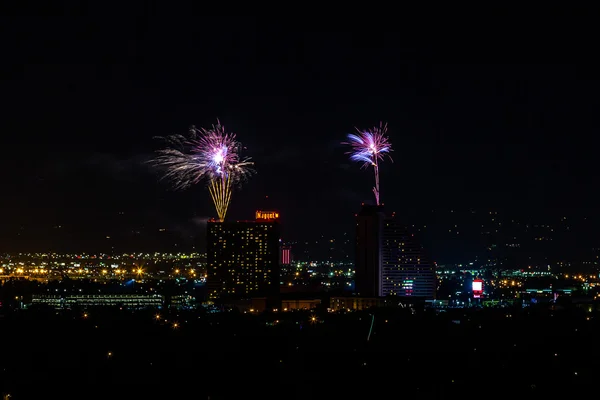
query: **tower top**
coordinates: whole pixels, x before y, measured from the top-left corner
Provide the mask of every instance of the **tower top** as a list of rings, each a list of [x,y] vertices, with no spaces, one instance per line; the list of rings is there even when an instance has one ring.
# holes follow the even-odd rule
[[[359,212],[358,216],[362,216],[371,215],[378,213],[384,213],[384,209],[383,205],[375,205],[362,203],[360,212]]]

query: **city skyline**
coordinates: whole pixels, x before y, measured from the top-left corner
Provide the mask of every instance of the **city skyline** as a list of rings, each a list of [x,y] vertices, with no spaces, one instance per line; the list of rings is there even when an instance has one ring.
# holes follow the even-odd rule
[[[587,234],[599,223],[598,219],[583,214],[562,216],[553,218],[516,216],[497,211],[482,210],[438,209],[407,216],[391,211],[402,224],[421,241],[433,260],[440,264],[458,264],[470,262],[485,265],[491,255],[487,249],[492,243],[499,247],[495,256],[513,256],[520,253],[524,257],[535,256],[531,262],[519,261],[506,267],[543,266],[550,264],[555,267],[558,262],[580,265],[584,262],[596,261],[600,247],[595,236]],[[44,230],[32,231],[24,230],[20,232],[20,246],[11,249],[3,242],[0,252],[16,253],[22,252],[97,253],[179,252],[204,251],[206,220],[199,220],[184,227],[160,226],[148,226],[142,220],[139,225],[129,224],[99,231],[95,234],[101,237],[102,241],[85,241],[80,237],[78,243],[71,242],[71,238],[78,233],[68,226],[50,227],[51,239],[43,238],[45,245],[40,245],[40,238],[34,234],[44,235]],[[284,224],[282,240],[293,245],[295,258],[302,261],[353,261],[355,237],[354,230],[339,233],[335,236],[316,235],[309,238],[297,238]],[[243,220],[251,219],[253,215],[249,214]],[[287,218],[281,214],[282,222]],[[349,221],[356,220],[353,215]]]

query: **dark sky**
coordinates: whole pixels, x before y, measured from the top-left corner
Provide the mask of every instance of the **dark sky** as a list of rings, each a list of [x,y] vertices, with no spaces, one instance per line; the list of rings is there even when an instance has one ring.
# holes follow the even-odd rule
[[[257,175],[233,196],[232,218],[250,218],[258,207],[281,210],[287,239],[304,240],[350,232],[361,201],[371,200],[371,172],[349,163],[340,142],[355,127],[369,127],[387,120],[394,159],[381,167],[382,198],[387,207],[408,220],[431,208],[504,209],[511,213],[553,215],[568,210],[596,207],[599,88],[592,32],[553,19],[519,32],[502,22],[481,32],[486,21],[457,35],[451,25],[407,26],[410,17],[367,25],[350,21],[315,21],[246,17],[205,17],[181,9],[172,19],[161,9],[151,6],[131,10],[83,7],[50,10],[51,17],[3,17],[0,21],[2,39],[1,92],[2,100],[0,178],[2,183],[1,206],[3,249],[34,247],[80,248],[112,235],[120,238],[119,248],[127,248],[127,233],[143,230],[155,232],[160,226],[193,237],[206,217],[215,215],[204,186],[181,192],[170,192],[145,163],[159,144],[153,137],[186,132],[190,125],[209,126],[218,119],[241,140],[256,163]]]

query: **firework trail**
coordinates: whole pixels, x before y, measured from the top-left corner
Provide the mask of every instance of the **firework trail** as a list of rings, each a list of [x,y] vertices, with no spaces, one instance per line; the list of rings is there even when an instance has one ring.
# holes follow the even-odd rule
[[[380,123],[379,127],[375,127],[370,130],[360,130],[356,127],[357,134],[347,134],[348,142],[342,143],[351,146],[351,151],[346,153],[349,154],[352,161],[362,162],[365,169],[370,166],[374,166],[375,180],[375,185],[373,189],[377,206],[380,204],[379,169],[379,162],[384,160],[386,156],[391,159],[388,154],[391,150],[391,144],[386,136],[387,132],[387,124]]]
[[[227,133],[222,125],[218,122],[209,129],[201,129],[191,128],[188,136],[174,135],[166,138],[167,148],[158,151],[158,156],[151,162],[156,166],[164,169],[164,177],[172,182],[175,189],[184,189],[204,181],[208,181],[208,189],[215,206],[219,220],[223,221],[226,215],[231,198],[233,187],[242,183],[254,172],[252,168],[253,162],[248,158],[242,158],[240,154],[242,147],[241,143],[236,140],[235,134]]]

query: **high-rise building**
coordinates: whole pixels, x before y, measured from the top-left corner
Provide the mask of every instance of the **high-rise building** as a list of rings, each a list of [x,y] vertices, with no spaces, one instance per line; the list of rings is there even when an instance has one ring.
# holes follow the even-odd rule
[[[428,260],[421,246],[412,234],[393,217],[385,220],[383,231],[381,284],[381,296],[395,296],[434,299],[436,292],[436,278],[434,264]]]
[[[355,283],[356,293],[362,297],[375,297],[382,296],[382,284],[381,280],[382,262],[382,256],[381,252],[383,236],[383,230],[385,215],[382,206],[367,205],[363,204],[361,211],[357,215],[356,248],[355,273]]]
[[[363,205],[357,217],[355,276],[356,294],[362,297],[374,297],[395,296],[431,299],[435,297],[436,285],[434,265],[427,260],[420,245],[408,231],[392,217],[386,217],[382,206]]]
[[[279,275],[279,255],[280,233],[278,220],[279,213],[257,211],[256,220],[250,221],[224,222],[208,221],[207,244],[207,285],[210,299],[220,298],[235,299],[264,296],[270,297],[278,295],[280,282]]]

